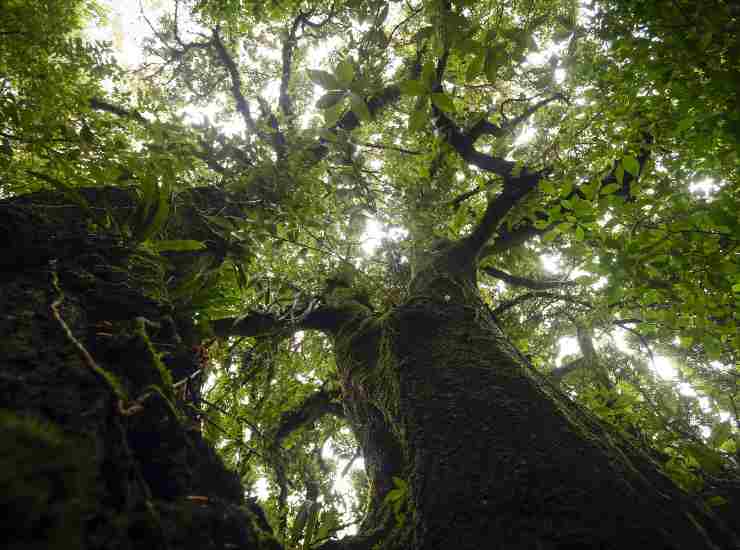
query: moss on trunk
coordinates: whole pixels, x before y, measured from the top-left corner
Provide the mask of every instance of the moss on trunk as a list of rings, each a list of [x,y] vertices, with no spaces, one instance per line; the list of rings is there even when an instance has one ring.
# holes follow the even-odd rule
[[[163,261],[113,234],[86,226],[84,213],[72,206],[54,205],[28,197],[0,204],[0,238],[7,246],[0,300],[0,422],[4,440],[0,454],[0,506],[4,511],[0,536],[7,548],[162,549],[280,548],[257,506],[245,501],[239,480],[225,468],[178,401],[172,380],[193,372],[199,366],[191,345],[198,343],[180,335],[195,332],[171,319],[181,317],[168,299]]]
[[[344,336],[337,341],[338,364],[352,388],[363,388],[345,396],[351,407],[377,411],[386,425],[373,430],[392,435],[401,457],[393,463],[394,475],[404,478],[409,488],[403,504],[394,506],[387,487],[378,502],[379,510],[402,510],[394,529],[386,525],[385,546],[418,550],[500,548],[549,550],[647,548],[671,550],[737,548],[737,538],[703,506],[678,489],[649,457],[625,436],[604,425],[539,376],[509,342],[478,295],[472,271],[459,267],[441,252],[417,276],[408,299],[383,317],[346,324]],[[361,437],[370,453],[382,460],[383,452]],[[367,426],[378,420],[367,414]]]

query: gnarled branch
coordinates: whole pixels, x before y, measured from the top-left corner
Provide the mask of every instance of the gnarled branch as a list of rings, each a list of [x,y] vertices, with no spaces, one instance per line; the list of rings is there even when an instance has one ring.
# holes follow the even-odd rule
[[[234,60],[227,50],[223,42],[217,29],[213,31],[213,45],[217,53],[217,57],[228,73],[231,81],[231,92],[236,104],[236,108],[250,132],[257,134],[257,126],[253,118],[248,104],[243,94],[242,89],[241,77],[237,66]]]
[[[518,286],[528,288],[534,290],[543,290],[575,285],[576,283],[572,281],[546,280],[537,280],[513,275],[491,266],[481,267],[482,271],[490,276],[503,281],[514,286]]]
[[[549,299],[553,301],[564,301],[576,304],[584,307],[588,309],[593,309],[594,306],[588,302],[566,295],[563,295],[545,291],[536,291],[524,293],[510,300],[503,302],[493,309],[492,312],[494,316],[498,316],[510,309],[526,301],[540,298],[545,299]]]
[[[514,129],[520,124],[540,109],[553,101],[565,98],[562,94],[558,93],[548,98],[544,99],[529,107],[520,115],[499,125],[495,124],[484,118],[479,121],[470,128],[466,133],[471,139],[474,142],[484,135],[490,135],[494,137],[502,137]]]
[[[278,445],[293,432],[301,427],[314,422],[323,416],[329,414],[340,417],[344,417],[344,411],[342,405],[335,400],[338,398],[338,393],[321,390],[307,397],[299,406],[292,410],[283,413],[275,435],[275,443]]]

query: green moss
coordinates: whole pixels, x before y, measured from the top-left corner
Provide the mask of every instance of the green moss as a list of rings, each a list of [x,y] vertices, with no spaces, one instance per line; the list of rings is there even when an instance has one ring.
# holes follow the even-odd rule
[[[153,384],[160,387],[164,396],[171,400],[174,400],[173,378],[170,372],[161,360],[160,355],[156,350],[148,335],[146,327],[148,322],[145,318],[139,317],[135,321],[135,328],[134,333],[139,340],[148,360],[149,365],[155,369],[158,374],[158,380]]]
[[[83,523],[85,515],[91,507],[92,484],[94,480],[90,458],[93,454],[91,446],[84,441],[65,435],[59,427],[0,409],[0,425],[3,435],[3,444],[0,453],[0,507],[4,510],[0,523],[0,539],[14,543],[6,548],[24,548],[34,544],[38,547],[79,548],[82,544]]]

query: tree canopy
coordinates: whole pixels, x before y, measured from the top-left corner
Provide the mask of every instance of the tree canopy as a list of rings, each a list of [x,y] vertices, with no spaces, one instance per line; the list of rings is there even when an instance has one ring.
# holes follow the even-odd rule
[[[205,432],[253,495],[267,479],[267,512],[287,544],[308,546],[361,519],[368,493],[356,443],[339,404],[340,386],[329,339],[317,332],[319,311],[333,289],[350,285],[363,304],[379,313],[400,304],[425,252],[462,237],[478,244],[478,289],[503,330],[531,364],[603,420],[638,438],[679,486],[721,511],[738,482],[740,402],[740,44],[737,6],[721,0],[704,2],[623,0],[582,4],[568,0],[272,1],[181,0],[143,3],[141,21],[148,29],[141,66],[119,66],[111,44],[86,40],[85,27],[105,12],[85,0],[51,2],[7,0],[0,5],[0,198],[54,189],[82,207],[90,230],[115,231],[124,241],[158,255],[169,276],[169,292],[181,312],[195,319],[211,358],[201,403]],[[110,187],[128,191],[137,203],[123,217],[112,202],[90,200]],[[386,498],[401,503],[405,487],[401,479]],[[655,368],[670,361],[670,376]]]

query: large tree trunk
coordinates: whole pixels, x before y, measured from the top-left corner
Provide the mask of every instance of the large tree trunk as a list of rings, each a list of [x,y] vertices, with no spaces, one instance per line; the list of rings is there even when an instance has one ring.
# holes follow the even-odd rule
[[[703,508],[677,489],[644,454],[619,434],[596,421],[537,375],[507,341],[477,294],[472,267],[445,251],[418,274],[405,303],[378,318],[348,289],[336,289],[333,305],[343,313],[332,330],[348,417],[362,445],[372,486],[371,509],[357,538],[326,543],[323,548],[367,550],[376,547],[421,550],[486,548],[559,550],[587,548],[737,549],[737,540]],[[76,212],[47,203],[48,209],[30,199],[0,203],[0,241],[8,253],[0,261],[4,269],[0,299],[0,422],[8,442],[1,451],[0,498],[6,512],[1,537],[19,548],[279,548],[255,506],[243,502],[240,485],[171,405],[174,398],[170,379],[192,371],[194,331],[169,297],[165,274],[154,257],[112,235],[90,232]]]
[[[403,458],[399,465],[395,451],[387,463],[409,486],[401,506],[397,491],[388,498],[388,469],[377,465],[382,450],[373,447],[373,439],[365,436],[366,452],[376,457],[373,471],[383,474],[376,486],[376,506],[381,510],[395,502],[397,513],[387,539],[388,546],[418,550],[499,548],[512,549],[724,549],[737,547],[737,539],[704,508],[679,490],[646,455],[613,429],[607,428],[540,377],[506,339],[478,295],[470,269],[456,273],[449,257],[435,262],[416,279],[407,301],[382,318],[348,322],[335,338],[340,368],[345,377],[345,398],[356,408],[377,411],[386,424],[373,431],[392,433]],[[373,517],[390,517],[376,508]]]
[[[192,327],[169,298],[163,261],[113,232],[91,231],[84,212],[54,195],[40,194],[0,203],[0,267],[0,428],[3,432],[0,447],[0,539],[6,549],[56,548],[61,549],[279,549],[259,508],[246,500],[237,475],[227,471],[213,449],[203,439],[172,383],[195,372],[199,366],[192,346],[199,343]],[[112,194],[132,205],[132,197],[116,192]]]

